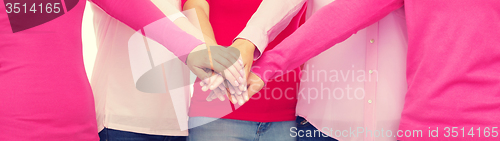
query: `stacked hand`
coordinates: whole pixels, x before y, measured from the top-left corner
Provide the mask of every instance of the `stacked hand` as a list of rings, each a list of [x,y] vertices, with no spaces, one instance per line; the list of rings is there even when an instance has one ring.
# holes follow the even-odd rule
[[[239,50],[241,54],[242,63],[243,67],[240,73],[244,78],[236,83],[231,83],[232,79],[223,74],[218,73],[214,75],[208,79],[204,79],[200,84],[203,91],[212,90],[210,94],[207,98],[207,102],[217,98],[222,101],[225,101],[224,95],[228,96],[230,101],[234,104],[239,103],[237,104],[242,105],[249,100],[251,96],[258,92],[263,87],[263,83],[257,83],[262,80],[254,74],[250,74],[250,69],[253,62],[253,58],[255,47],[252,43],[247,40],[243,39],[237,39],[231,46]],[[222,76],[226,76],[225,78]],[[248,80],[245,78],[249,78]]]
[[[235,48],[231,47],[226,48],[221,46],[212,46],[208,47],[205,45],[200,45],[193,50],[188,56],[187,60],[187,64],[191,71],[206,83],[221,83],[217,81],[226,80],[230,84],[234,86],[238,86],[242,84],[246,83],[244,77],[243,64],[241,60],[239,50]],[[215,79],[219,75],[223,75],[225,79]]]

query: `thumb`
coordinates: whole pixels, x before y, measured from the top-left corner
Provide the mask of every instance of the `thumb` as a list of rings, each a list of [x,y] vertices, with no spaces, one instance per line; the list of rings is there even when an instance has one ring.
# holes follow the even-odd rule
[[[256,75],[252,73],[251,72],[247,81],[248,85],[248,90],[247,88],[248,94],[248,96],[251,97],[255,94],[259,92],[264,86],[264,82]]]

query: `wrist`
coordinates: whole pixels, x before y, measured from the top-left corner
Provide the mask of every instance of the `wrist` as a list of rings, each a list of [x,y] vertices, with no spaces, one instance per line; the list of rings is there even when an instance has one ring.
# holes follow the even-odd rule
[[[254,53],[256,47],[255,46],[253,43],[248,40],[241,38],[237,39],[236,39],[231,46],[232,46],[240,50],[241,51],[245,51],[247,53],[252,53],[253,55],[253,51]]]
[[[187,58],[185,63],[188,63],[190,59],[190,57],[195,57],[191,54],[194,54],[196,52],[201,51],[205,49],[207,49],[207,44],[203,43],[205,44],[201,44],[197,46],[188,54],[186,58]]]

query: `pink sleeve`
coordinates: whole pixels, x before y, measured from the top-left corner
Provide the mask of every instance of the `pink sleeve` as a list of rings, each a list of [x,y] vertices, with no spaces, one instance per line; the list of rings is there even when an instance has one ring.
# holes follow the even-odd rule
[[[149,0],[89,0],[98,6],[111,16],[129,26],[135,30],[144,30],[143,34],[161,44],[176,55],[182,62],[186,62],[187,56],[195,47],[204,43],[179,28],[171,21]]]
[[[384,17],[392,11],[397,9],[403,6],[403,0],[337,0],[320,9],[304,24],[291,35],[274,48],[264,53],[258,61],[254,63],[252,70],[258,76],[265,82],[269,80],[296,68],[311,58],[326,50],[334,45],[343,41],[360,30],[374,23]]]

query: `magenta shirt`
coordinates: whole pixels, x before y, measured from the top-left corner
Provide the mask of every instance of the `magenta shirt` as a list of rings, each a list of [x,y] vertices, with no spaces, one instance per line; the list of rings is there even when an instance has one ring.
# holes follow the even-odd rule
[[[210,91],[205,92],[201,91],[201,86],[196,84],[198,84],[199,78],[194,86],[194,90],[189,111],[189,117],[209,117],[240,120],[259,122],[268,122],[291,121],[295,120],[296,92],[299,86],[300,70],[297,66],[294,73],[285,74],[282,79],[276,79],[270,82],[268,86],[255,95],[244,106],[232,105],[228,100],[224,101],[216,100],[208,102],[206,99]],[[264,1],[260,0],[249,0],[245,1],[235,0],[210,0],[210,20],[218,45],[230,46],[235,38],[247,27],[246,25],[259,8]],[[276,35],[276,38],[267,44],[265,50],[271,49],[277,44],[284,39],[299,27],[303,11],[305,11],[304,3],[296,4],[297,10],[290,18],[289,23],[287,23],[279,26],[283,28],[281,33]],[[288,13],[288,11],[267,11],[270,13],[277,12]],[[229,18],[233,22],[227,22]]]
[[[326,6],[313,15],[304,25],[272,50],[264,53],[254,66],[260,66],[251,70],[266,81],[280,74],[275,72],[290,70],[296,67],[334,45],[346,39],[358,31],[379,20],[388,14],[404,5],[406,15],[408,34],[407,75],[408,88],[399,128],[402,132],[393,132],[392,135],[403,135],[399,139],[406,140],[498,140],[498,137],[485,137],[485,128],[490,133],[499,131],[500,119],[500,8],[500,0],[480,0],[476,1],[460,0],[444,0],[440,1],[428,0],[356,0],[338,0]],[[422,131],[417,135],[411,134],[408,139],[403,133],[407,130],[413,132],[413,130]],[[439,137],[430,137],[429,130],[439,129]],[[447,131],[451,133],[452,127],[459,127],[452,130],[458,132],[458,137],[454,138]],[[475,136],[467,135],[472,128]],[[476,129],[480,128],[481,133]]]
[[[54,141],[58,140],[73,141],[95,141],[99,140],[97,133],[96,117],[92,92],[85,72],[82,55],[81,23],[86,0],[38,0],[36,6],[37,10],[35,15],[29,8],[34,4],[33,0],[4,0],[0,9],[0,137],[0,141]],[[148,0],[140,1],[95,0],[92,2],[99,6],[112,16],[136,30],[140,29],[153,21],[157,21],[166,17]],[[157,31],[148,35],[178,55],[185,55],[202,42],[184,32],[167,19]],[[52,9],[57,6],[61,11],[46,13],[48,2]],[[43,3],[43,9],[39,8],[38,3]],[[26,14],[23,4],[27,5]],[[20,3],[16,5],[9,4]]]

